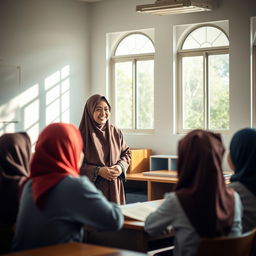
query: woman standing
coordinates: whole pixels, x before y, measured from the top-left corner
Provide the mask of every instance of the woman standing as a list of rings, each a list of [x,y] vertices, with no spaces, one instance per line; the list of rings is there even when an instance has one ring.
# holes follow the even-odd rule
[[[29,162],[31,154],[31,143],[28,135],[24,132],[20,132],[18,133],[6,133],[0,137],[0,253],[7,253],[10,249],[14,231],[19,204],[19,191],[21,186],[23,182],[29,175]]]
[[[126,175],[126,171],[130,163],[131,155],[129,148],[125,142],[121,131],[113,125],[109,124],[109,120],[111,109],[110,105],[104,96],[102,96],[97,94],[92,96],[87,100],[79,128],[81,132],[84,143],[84,161],[81,168],[81,175],[87,175],[91,181],[95,183],[96,187],[101,190],[108,200],[120,204],[125,204],[125,195],[123,181]]]

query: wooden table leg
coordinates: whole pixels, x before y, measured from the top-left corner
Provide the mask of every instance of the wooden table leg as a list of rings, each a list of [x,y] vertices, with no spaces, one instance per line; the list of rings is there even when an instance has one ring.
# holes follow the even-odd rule
[[[152,182],[151,181],[147,181],[147,195],[148,201],[151,201],[152,199],[152,193],[153,195],[152,186]]]

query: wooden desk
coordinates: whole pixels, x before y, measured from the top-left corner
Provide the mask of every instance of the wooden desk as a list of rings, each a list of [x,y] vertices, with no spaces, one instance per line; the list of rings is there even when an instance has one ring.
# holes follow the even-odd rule
[[[152,156],[152,151],[151,149],[147,149],[131,148],[131,160],[127,173],[136,173],[149,170],[150,166],[149,161],[151,154]]]
[[[162,199],[165,193],[168,192],[172,191],[172,187],[174,187],[170,184],[176,184],[179,178],[175,177],[164,177],[170,174],[170,175],[175,176],[176,171],[163,170],[160,170],[156,171],[151,171],[157,174],[155,175],[163,175],[163,177],[157,176],[147,176],[142,174],[144,173],[128,173],[126,179],[129,180],[147,182],[147,195],[148,201]],[[229,179],[231,177],[226,177],[228,178],[225,178],[227,184],[230,182]],[[231,172],[224,171],[226,172],[223,173],[227,174],[231,174]]]
[[[126,180],[130,180],[146,182],[147,182],[147,195],[148,201],[160,199],[162,199],[164,195],[166,192],[170,192],[172,189],[172,185],[170,184],[176,184],[179,178],[175,177],[171,177],[151,176],[146,176],[142,174],[144,173],[130,173],[132,174],[127,174]],[[175,173],[177,171],[160,170],[158,171],[151,171],[153,172],[166,174],[171,172]]]
[[[99,246],[89,244],[81,243],[65,243],[67,244],[63,244],[50,246],[34,249],[18,252],[7,254],[5,255],[12,256],[71,256],[69,255],[76,256],[86,256],[84,255],[93,256],[128,256],[145,256],[147,255],[143,253],[135,252],[114,248]]]
[[[167,247],[173,244],[174,234],[172,233],[165,235],[161,235],[156,237],[152,237],[147,234],[144,230],[144,222],[138,221],[129,220],[125,220],[123,228],[119,231],[114,231],[102,232],[91,230],[86,232],[85,239],[86,243],[98,244],[106,246],[114,247],[136,251],[142,252],[146,252],[157,249]]]

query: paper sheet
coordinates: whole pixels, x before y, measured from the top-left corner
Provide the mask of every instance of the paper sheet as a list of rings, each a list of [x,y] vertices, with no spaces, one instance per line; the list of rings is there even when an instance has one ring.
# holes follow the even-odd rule
[[[155,201],[148,202],[140,203],[142,202],[130,204],[120,206],[122,213],[126,216],[135,220],[144,221],[145,221],[146,217],[152,212],[160,205],[163,200],[159,200]]]

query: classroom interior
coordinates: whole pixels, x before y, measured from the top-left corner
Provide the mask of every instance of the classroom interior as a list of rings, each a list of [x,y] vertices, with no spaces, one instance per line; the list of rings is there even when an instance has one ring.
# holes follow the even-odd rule
[[[0,135],[7,132],[27,131],[34,145],[39,133],[47,124],[57,121],[72,123],[78,126],[80,122],[86,100],[91,94],[101,94],[106,96],[111,104],[113,103],[113,86],[111,78],[111,55],[119,40],[130,33],[144,33],[151,39],[155,47],[154,60],[154,126],[151,132],[124,132],[125,141],[131,148],[151,150],[150,155],[163,156],[177,156],[177,143],[185,134],[179,133],[177,127],[177,102],[176,98],[177,82],[177,46],[186,30],[194,26],[208,24],[218,26],[227,34],[229,41],[229,129],[221,133],[224,144],[227,152],[232,135],[241,128],[256,126],[256,55],[254,51],[256,43],[256,0],[218,0],[218,6],[211,11],[163,16],[146,14],[136,12],[136,5],[151,4],[153,0],[107,0],[95,1],[71,0],[0,0],[0,66],[16,68],[19,85],[18,91],[9,91],[0,83]],[[149,200],[149,193],[162,189],[161,196],[170,186],[161,180],[162,187],[154,188],[151,182],[141,183],[136,180],[127,189],[140,189],[135,193],[131,193],[130,202]],[[56,93],[52,100],[47,96],[50,89],[54,89]],[[229,170],[225,157],[222,169]],[[154,160],[148,158],[148,172]],[[65,90],[59,89],[63,83]],[[159,199],[153,195],[152,199]]]
[[[177,142],[185,135],[177,130],[177,55],[177,46],[186,30],[198,25],[215,25],[223,29],[229,40],[229,128],[221,133],[227,152],[231,137],[238,130],[245,127],[255,127],[256,104],[255,81],[255,66],[256,58],[253,54],[253,47],[256,43],[256,14],[255,1],[234,1],[220,0],[212,11],[161,16],[135,12],[137,5],[148,4],[153,1],[133,0],[107,0],[99,1],[51,0],[40,1],[24,0],[20,1],[10,0],[4,0],[0,2],[1,16],[1,30],[0,63],[1,67],[10,66],[18,69],[19,88],[13,91],[7,89],[5,83],[1,83],[0,122],[0,133],[20,131],[27,131],[34,145],[40,131],[48,124],[55,121],[69,122],[79,126],[85,102],[89,96],[96,93],[105,95],[113,105],[113,93],[111,75],[111,55],[120,39],[131,33],[143,33],[151,39],[155,47],[154,60],[154,116],[153,129],[149,133],[141,131],[124,132],[124,137],[128,145],[132,148],[152,149],[152,155],[177,155]],[[225,156],[222,168],[229,170]],[[60,91],[62,83],[65,88]]]
[[[115,47],[116,40],[113,40],[113,45],[109,46],[112,40],[107,40],[110,35],[118,33],[119,37],[135,31],[146,32],[150,30],[149,34],[155,46],[154,95],[154,128],[152,133],[124,133],[127,144],[132,148],[143,148],[152,149],[154,154],[176,154],[177,141],[184,135],[176,132],[175,80],[175,67],[176,63],[175,48],[175,29],[180,26],[192,24],[214,23],[220,21],[227,21],[225,31],[229,36],[230,72],[230,129],[222,133],[222,137],[227,150],[232,135],[241,128],[254,126],[253,116],[255,111],[253,88],[253,58],[252,53],[256,28],[255,23],[256,9],[254,0],[240,1],[219,0],[219,7],[209,12],[202,12],[164,16],[143,14],[135,11],[136,5],[148,3],[153,1],[135,0],[107,0],[90,3],[73,0],[47,0],[43,1],[35,0],[2,0],[0,4],[1,14],[0,28],[1,34],[0,57],[1,65],[11,65],[20,67],[21,73],[19,95],[4,95],[5,89],[1,90],[1,116],[11,111],[12,102],[20,100],[20,109],[17,123],[0,123],[0,134],[9,131],[27,131],[30,135],[33,144],[36,140],[38,133],[50,122],[54,120],[63,120],[79,126],[86,98],[95,93],[106,95],[111,103],[111,83],[109,75],[109,49]],[[56,105],[47,103],[46,95],[51,83],[58,85],[62,79],[68,83],[68,90],[63,109],[59,106],[56,112]],[[64,78],[59,75],[62,71]]]

